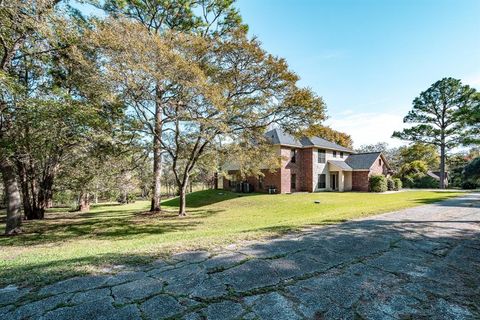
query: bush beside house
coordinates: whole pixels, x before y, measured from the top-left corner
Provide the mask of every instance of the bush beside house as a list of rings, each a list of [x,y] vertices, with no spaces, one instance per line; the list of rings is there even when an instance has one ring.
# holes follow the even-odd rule
[[[384,175],[372,175],[369,179],[370,191],[375,192],[384,192],[388,190],[387,179]]]
[[[401,179],[397,178],[395,178],[393,179],[394,185],[394,190],[397,191],[402,189],[402,183]]]
[[[395,188],[395,184],[392,178],[388,177],[387,180],[387,187],[388,191],[393,191]]]

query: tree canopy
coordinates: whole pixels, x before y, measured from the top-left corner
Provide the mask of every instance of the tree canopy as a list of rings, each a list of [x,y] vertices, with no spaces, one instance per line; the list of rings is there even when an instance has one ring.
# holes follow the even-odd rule
[[[440,187],[445,188],[445,155],[447,150],[462,143],[468,143],[472,142],[472,131],[478,130],[478,124],[472,124],[471,121],[478,117],[474,114],[478,111],[478,93],[472,88],[467,85],[463,85],[460,80],[452,78],[443,78],[433,84],[425,91],[420,94],[413,102],[413,107],[404,118],[404,122],[413,124],[414,125],[401,131],[395,131],[392,136],[398,138],[405,140],[438,146],[440,149]]]

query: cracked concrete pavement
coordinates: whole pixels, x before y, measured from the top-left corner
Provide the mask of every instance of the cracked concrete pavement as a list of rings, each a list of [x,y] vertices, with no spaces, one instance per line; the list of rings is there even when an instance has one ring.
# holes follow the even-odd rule
[[[174,255],[168,260],[126,270],[114,275],[96,275],[72,278],[40,288],[32,289],[11,286],[0,289],[0,319],[231,319],[470,319],[480,319],[480,193],[471,193],[459,198],[321,228],[315,228],[276,239],[231,246],[216,252],[195,251]]]

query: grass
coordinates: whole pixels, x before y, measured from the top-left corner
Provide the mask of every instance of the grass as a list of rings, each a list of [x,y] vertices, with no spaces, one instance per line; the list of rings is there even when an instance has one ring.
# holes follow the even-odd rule
[[[313,193],[285,195],[274,195],[254,194],[244,195],[214,190],[194,192],[188,196],[188,217],[178,218],[175,211],[178,199],[164,201],[163,207],[168,212],[151,216],[145,212],[150,205],[146,200],[127,205],[107,204],[96,206],[88,213],[70,213],[60,209],[55,209],[48,213],[45,220],[24,223],[24,234],[16,237],[0,237],[0,286],[10,284],[36,286],[75,275],[101,272],[104,268],[116,265],[144,263],[177,251],[190,249],[213,248],[237,241],[274,236],[308,226],[338,223],[351,219],[434,202],[456,196],[461,193],[447,192],[417,191],[388,194],[358,193]],[[321,204],[315,204],[313,200],[320,200]]]

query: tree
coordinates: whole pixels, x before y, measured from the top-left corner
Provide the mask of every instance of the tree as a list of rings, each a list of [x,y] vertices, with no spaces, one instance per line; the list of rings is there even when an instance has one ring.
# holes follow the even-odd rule
[[[378,152],[384,152],[388,150],[389,148],[388,143],[384,142],[379,142],[375,144],[363,145],[362,145],[354,151],[361,153]]]
[[[215,39],[200,41],[198,49],[189,50],[182,55],[191,66],[196,65],[201,72],[197,88],[177,86],[179,99],[170,101],[168,112],[171,116],[171,121],[162,140],[162,146],[172,160],[172,167],[179,190],[180,196],[179,215],[186,215],[186,188],[192,173],[198,162],[217,141],[231,141],[241,145],[258,148],[266,142],[263,136],[265,129],[272,124],[277,124],[289,132],[298,133],[313,125],[318,125],[325,117],[325,107],[323,100],[307,89],[297,87],[298,77],[290,71],[285,61],[268,54],[260,46],[257,40],[248,38],[244,31],[239,30],[226,39]],[[196,43],[192,39],[187,43]]]
[[[480,145],[480,92],[476,92],[473,96],[471,100],[471,104],[464,104],[460,109],[460,118],[462,123],[465,127],[465,130],[462,134],[461,140],[464,145]]]
[[[141,0],[108,0],[103,2],[91,1],[114,17],[127,18],[133,20],[145,28],[153,37],[163,35],[170,32],[180,32],[194,34],[201,37],[223,37],[236,28],[246,28],[241,22],[240,15],[233,5],[233,0]],[[159,78],[158,73],[145,79],[143,87],[135,86],[136,101],[131,105],[136,111],[139,121],[144,124],[144,129],[153,139],[153,186],[151,212],[160,211],[162,160],[161,138],[164,126],[165,108],[164,104],[166,100],[170,99],[168,87],[163,78]],[[148,47],[151,42],[144,42],[143,46]],[[116,35],[122,37],[124,33]],[[129,97],[130,102],[134,99]],[[155,50],[153,46],[150,51]]]
[[[418,160],[425,162],[430,170],[438,170],[440,159],[437,149],[434,145],[430,145],[421,143],[414,143],[409,146],[404,146],[399,148],[399,154],[401,163],[406,164]]]
[[[21,199],[19,187],[17,181],[15,165],[12,158],[15,151],[13,144],[15,140],[15,132],[13,128],[16,113],[21,106],[16,103],[16,97],[23,92],[16,73],[16,64],[25,57],[40,54],[44,51],[28,50],[30,44],[40,41],[46,37],[49,32],[45,32],[52,20],[55,7],[60,1],[56,0],[35,1],[31,0],[22,1],[18,0],[0,1],[0,41],[1,45],[0,58],[0,145],[1,149],[0,158],[0,168],[7,199],[7,215],[6,234],[18,233],[21,222]]]
[[[477,179],[477,180],[480,179],[480,157],[478,157],[474,159],[469,163],[465,166],[464,170],[464,174],[467,180],[470,179],[474,180]]]
[[[412,123],[415,125],[400,132],[396,131],[393,133],[393,137],[402,139],[436,146],[440,148],[440,188],[445,188],[445,164],[446,152],[451,148],[456,146],[466,140],[468,133],[463,120],[467,117],[466,114],[471,114],[474,110],[475,103],[478,103],[478,96],[475,90],[467,85],[462,85],[461,81],[453,78],[444,78],[436,82],[428,89],[420,94],[413,102],[413,108],[404,119],[404,123]]]

